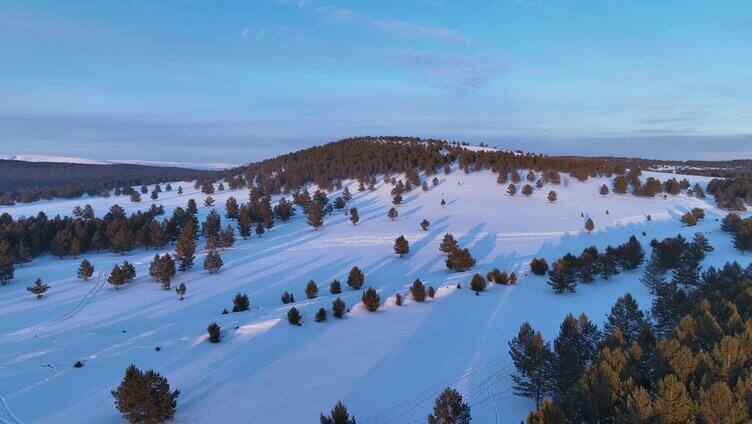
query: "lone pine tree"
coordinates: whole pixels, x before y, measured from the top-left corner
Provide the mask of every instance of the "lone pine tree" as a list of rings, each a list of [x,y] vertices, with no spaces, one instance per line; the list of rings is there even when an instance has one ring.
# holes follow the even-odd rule
[[[324,206],[320,203],[315,201],[308,204],[305,210],[306,215],[308,224],[317,231],[323,224],[324,210]]]
[[[406,238],[401,234],[395,241],[393,248],[395,253],[401,258],[409,252],[409,244]]]
[[[427,231],[430,225],[430,223],[427,219],[423,219],[420,224],[421,228],[423,231]]]
[[[391,208],[390,208],[387,214],[388,218],[393,221],[398,217],[398,211],[393,207]]]
[[[370,287],[364,291],[361,299],[366,310],[370,312],[374,312],[379,309],[380,303],[380,296],[373,287]]]
[[[301,325],[301,316],[297,308],[293,307],[292,307],[288,310],[287,315],[288,321],[290,324],[298,326]]]
[[[364,282],[364,275],[362,271],[355,265],[350,271],[348,276],[347,283],[350,287],[356,290],[360,289]]]
[[[183,283],[182,283],[177,287],[175,289],[176,293],[177,293],[180,301],[184,300],[185,292],[186,294],[187,289],[186,285]]]
[[[192,267],[195,258],[196,240],[196,229],[192,220],[188,220],[179,237],[176,244],[176,253],[175,255],[178,262],[178,269],[181,271],[186,271]]]
[[[338,401],[331,411],[329,415],[320,414],[320,424],[357,424],[354,416],[351,418],[349,413],[347,409],[340,400]]]
[[[333,315],[337,318],[341,318],[343,317],[346,310],[346,305],[344,301],[343,301],[338,297],[333,301],[332,306],[332,311]]]
[[[85,258],[80,264],[77,271],[77,277],[84,281],[88,281],[92,277],[94,270],[93,265]]]
[[[339,280],[335,279],[330,284],[330,293],[333,294],[340,294],[342,289],[341,288],[341,284]]]
[[[307,284],[305,289],[305,293],[308,299],[313,299],[317,297],[318,295],[319,290],[317,285],[315,281],[314,280],[310,280]]]
[[[436,398],[432,413],[427,416],[428,424],[469,424],[471,420],[470,408],[468,404],[464,402],[462,396],[457,390],[448,387]]]
[[[211,323],[207,328],[207,332],[209,337],[209,341],[212,343],[216,343],[220,342],[221,336],[221,331],[220,326],[216,323]]]
[[[171,391],[168,381],[157,372],[150,370],[143,372],[134,365],[130,365],[126,370],[124,378],[116,390],[110,392],[115,399],[116,407],[126,421],[133,424],[139,423],[148,424],[158,424],[171,421],[174,416],[177,404],[177,399],[180,394],[179,390]]]
[[[510,355],[517,371],[512,375],[514,393],[519,396],[529,397],[535,401],[538,406],[547,392],[547,386],[549,382],[549,362],[551,358],[550,346],[545,342],[540,332],[535,332],[528,322],[524,322],[521,326],[517,335],[508,343]]]
[[[317,312],[315,316],[315,321],[318,322],[322,322],[326,321],[327,317],[327,313],[326,309],[322,308],[320,308]]]
[[[233,305],[232,312],[238,312],[247,311],[250,307],[250,302],[248,296],[245,294],[237,293],[233,299]]]
[[[358,222],[360,218],[359,217],[358,210],[355,208],[351,208],[350,211],[350,221],[354,224],[352,225],[357,225]]]
[[[477,293],[484,290],[486,286],[486,281],[480,274],[476,273],[475,273],[472,278],[470,284],[470,288]]]
[[[27,291],[35,295],[37,299],[41,299],[46,291],[50,288],[50,285],[43,283],[41,279],[37,278],[32,286],[27,287]]]
[[[212,249],[208,253],[204,260],[203,267],[209,274],[213,274],[217,273],[222,266],[223,262],[217,250]]]
[[[592,219],[590,218],[589,217],[586,221],[584,226],[588,233],[592,233],[595,227]]]
[[[421,302],[425,301],[426,297],[426,291],[425,287],[422,282],[417,278],[412,284],[410,288],[411,295],[414,301]]]

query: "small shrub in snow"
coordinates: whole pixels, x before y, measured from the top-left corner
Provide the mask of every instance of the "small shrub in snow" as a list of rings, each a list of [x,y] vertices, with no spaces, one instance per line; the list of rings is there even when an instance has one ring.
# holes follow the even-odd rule
[[[425,287],[422,282],[418,279],[416,279],[411,286],[410,290],[413,300],[417,302],[423,302],[426,297],[426,292]]]
[[[380,297],[374,288],[370,287],[362,294],[362,301],[365,308],[370,312],[374,312],[379,309],[380,303]]]
[[[209,336],[209,341],[213,343],[217,343],[220,341],[221,335],[220,330],[220,326],[216,323],[212,323],[207,327],[207,331]]]
[[[78,360],[73,364],[74,368],[79,368],[83,367],[83,363],[79,360]]]
[[[530,268],[532,273],[540,276],[545,275],[549,268],[547,261],[543,258],[533,258],[530,263]]]
[[[243,294],[237,293],[233,300],[233,307],[232,312],[239,312],[246,311],[249,309],[250,305],[249,299],[247,295]]]
[[[434,298],[435,294],[435,289],[431,286],[429,286],[427,293],[428,297],[430,298]]]
[[[395,304],[398,306],[402,306],[403,304],[403,299],[401,294],[400,293],[396,293],[395,296]]]
[[[343,301],[338,297],[333,301],[332,308],[333,315],[337,318],[342,318],[346,310],[346,305],[344,301]]]
[[[322,322],[326,321],[327,317],[327,312],[324,308],[320,308],[317,312],[315,316],[315,321],[318,322]]]
[[[471,290],[475,291],[476,293],[484,290],[486,286],[486,282],[485,280],[480,274],[476,273],[477,274],[474,274],[471,280],[470,285]]]
[[[287,315],[288,321],[290,324],[298,326],[301,325],[301,316],[297,308],[293,307],[288,311]]]
[[[341,292],[341,284],[338,280],[334,279],[330,284],[330,293],[333,294],[340,294]]]
[[[429,220],[423,219],[420,224],[421,228],[423,231],[427,231],[430,225],[430,222],[428,221]]]
[[[281,300],[283,304],[293,303],[295,302],[294,295],[286,291],[281,295]]]
[[[400,235],[395,241],[393,248],[396,254],[401,258],[409,252],[409,243],[403,235]]]
[[[313,299],[317,297],[318,295],[319,290],[317,285],[314,280],[310,280],[307,284],[306,289],[305,287],[305,292],[308,299]]]

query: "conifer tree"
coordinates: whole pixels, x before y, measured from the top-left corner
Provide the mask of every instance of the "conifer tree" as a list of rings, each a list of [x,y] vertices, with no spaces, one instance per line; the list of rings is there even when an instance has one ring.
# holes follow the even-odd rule
[[[546,274],[548,272],[549,266],[544,258],[533,258],[530,263],[530,269],[533,274],[541,276]]]
[[[629,183],[626,177],[622,175],[618,175],[613,181],[613,189],[614,193],[621,194],[626,194],[628,187]]]
[[[554,263],[552,270],[548,271],[549,281],[548,283],[557,294],[561,294],[565,292],[575,292],[576,286],[576,281],[574,271],[571,266],[560,260]]]
[[[357,266],[353,266],[349,273],[347,281],[348,286],[349,286],[355,290],[357,290],[361,288],[364,282],[364,274]]]
[[[484,290],[486,286],[486,282],[484,278],[479,274],[475,273],[472,278],[470,284],[470,288],[477,293]]]
[[[440,204],[442,208],[444,208],[446,204],[445,198],[444,200],[442,197]]]
[[[177,399],[180,394],[179,390],[171,391],[168,381],[157,372],[150,370],[143,372],[132,364],[126,370],[124,378],[116,390],[110,392],[115,399],[116,407],[124,419],[130,423],[156,424],[171,421],[174,416],[177,404]]]
[[[14,257],[16,263],[21,264],[29,262],[32,258],[31,251],[29,246],[27,242],[23,239],[21,239],[18,244]]]
[[[393,207],[391,208],[390,208],[387,214],[388,218],[393,221],[398,217],[398,211]]]
[[[238,292],[233,299],[233,305],[232,312],[238,312],[247,311],[250,307],[250,302],[248,297],[246,294],[242,294]]]
[[[330,284],[330,293],[333,294],[340,294],[341,292],[341,284],[339,280],[335,279]]]
[[[258,222],[255,228],[255,232],[258,237],[260,237],[264,234],[265,230],[264,226],[263,226],[262,222]]]
[[[589,217],[586,221],[584,226],[588,233],[592,233],[595,227],[592,219],[590,218]]]
[[[319,290],[317,285],[314,280],[310,280],[307,284],[305,290],[306,295],[308,299],[313,299],[317,297],[318,295]]]
[[[293,325],[300,326],[301,324],[301,316],[297,308],[293,307],[291,307],[288,311],[287,315],[288,321],[289,323]]]
[[[225,207],[226,212],[225,216],[230,219],[237,219],[239,215],[239,206],[237,200],[231,196],[226,200]]]
[[[277,204],[274,208],[274,213],[282,222],[286,222],[293,216],[295,211],[292,203],[288,201],[283,197],[281,197]]]
[[[247,239],[251,236],[252,232],[252,226],[251,215],[250,211],[247,207],[243,207],[239,209],[237,221],[238,221],[238,230],[240,235],[243,239]]]
[[[415,302],[421,302],[425,301],[426,297],[426,291],[425,287],[422,282],[417,278],[412,284],[410,290],[412,297]]]
[[[603,197],[604,196],[608,195],[610,190],[606,184],[603,184],[599,189],[599,195],[600,193]]]
[[[209,341],[212,343],[216,343],[220,342],[221,338],[221,331],[220,326],[216,323],[211,323],[207,328],[207,332],[209,336]]]
[[[596,358],[597,346],[600,341],[600,333],[584,314],[577,319],[570,313],[561,324],[559,336],[554,341],[552,368],[552,387],[557,401],[563,411],[580,411],[578,392],[579,382],[587,367]]]
[[[209,274],[213,274],[217,273],[222,266],[223,262],[218,252],[212,249],[208,253],[203,263],[203,267]]]
[[[220,246],[223,248],[228,248],[233,246],[236,240],[233,228],[228,224],[224,230],[220,234]]]
[[[350,221],[354,224],[352,225],[357,225],[358,222],[360,218],[359,217],[358,210],[355,208],[351,208],[350,211]]]
[[[618,328],[621,332],[626,345],[631,345],[632,342],[638,340],[643,328],[648,324],[643,312],[639,308],[636,301],[629,292],[615,302],[606,318],[604,325],[604,333],[611,334]]]
[[[179,300],[184,300],[185,292],[186,294],[187,289],[186,285],[183,283],[182,283],[177,287],[175,289],[176,293],[178,294]]]
[[[428,297],[430,298],[434,298],[435,294],[435,288],[434,290],[433,286],[429,286],[427,293]]]
[[[506,192],[507,190],[508,195],[512,196],[516,194],[517,190],[516,185],[512,183],[511,182],[508,186]]]
[[[737,230],[733,234],[733,244],[736,249],[742,252],[748,251],[752,251],[752,221],[748,220],[743,220],[741,224]]]
[[[532,195],[533,191],[533,189],[531,185],[529,184],[525,184],[522,188],[521,192],[524,196],[528,196]]]
[[[92,277],[94,270],[93,265],[85,258],[80,264],[77,271],[77,277],[84,281],[88,281]]]
[[[322,308],[320,308],[317,312],[315,316],[315,321],[318,322],[322,322],[326,321],[327,317],[327,313],[326,309]]]
[[[124,271],[119,265],[115,265],[108,276],[107,282],[113,286],[117,291],[121,285],[125,284],[126,280]]]
[[[41,299],[46,291],[50,288],[50,285],[43,283],[41,279],[37,278],[32,286],[27,287],[27,291],[35,295],[37,299]]]
[[[440,251],[448,254],[455,251],[459,249],[458,245],[455,239],[452,234],[446,233],[443,237],[442,241],[440,245]]]
[[[178,269],[181,271],[185,271],[191,268],[195,259],[196,239],[196,230],[192,220],[188,220],[178,238],[176,245],[176,251],[175,256],[178,262]]]
[[[322,204],[318,202],[312,202],[308,204],[305,210],[306,215],[308,224],[317,231],[323,224],[324,209]]]
[[[328,416],[321,414],[320,417],[320,424],[357,424],[354,416],[351,418],[349,413],[347,409],[340,400],[333,408]]]
[[[343,198],[342,197],[338,197],[334,199],[333,206],[334,208],[339,210],[344,208],[345,206],[345,202]]]
[[[362,297],[362,301],[364,306],[367,311],[371,312],[375,312],[379,308],[380,304],[380,296],[373,287],[370,287],[364,291]]]
[[[394,248],[395,254],[399,255],[400,258],[409,253],[409,244],[406,238],[401,234],[395,241],[393,248]]]
[[[281,300],[283,304],[293,303],[295,302],[294,295],[286,291],[281,295]]]
[[[468,249],[464,248],[465,249],[458,249],[451,252],[448,255],[445,262],[448,269],[459,272],[465,271],[475,266],[476,261],[471,255]]]
[[[547,200],[552,203],[556,201],[557,199],[557,193],[554,191],[550,191],[547,196]]]
[[[659,382],[658,393],[655,403],[655,408],[658,419],[660,423],[666,423],[677,424],[694,422],[696,417],[695,408],[691,398],[687,392],[685,385],[678,381],[674,375],[669,374]]]
[[[437,398],[432,413],[428,415],[428,424],[469,424],[471,420],[470,407],[463,400],[462,396],[457,390],[447,387]]]
[[[564,415],[560,408],[549,398],[545,398],[537,408],[528,415],[527,424],[558,424],[566,422]]]
[[[514,393],[519,396],[530,397],[538,406],[546,394],[549,381],[549,362],[551,358],[550,346],[545,342],[540,332],[535,332],[528,322],[524,322],[519,329],[518,335],[508,342],[510,355],[517,371],[512,375]]]
[[[394,195],[392,202],[395,205],[399,205],[401,204],[403,199],[400,193],[398,193]]]
[[[333,315],[337,318],[342,318],[346,310],[346,306],[344,302],[338,296],[333,302],[332,307]]]
[[[420,224],[421,228],[423,231],[427,231],[430,225],[430,223],[427,219],[423,219]]]

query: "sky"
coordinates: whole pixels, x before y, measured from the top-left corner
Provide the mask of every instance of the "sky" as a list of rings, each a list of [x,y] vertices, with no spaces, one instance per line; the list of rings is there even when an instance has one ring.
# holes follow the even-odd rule
[[[0,154],[45,154],[110,159],[245,163],[352,135],[400,135],[462,140],[548,154],[622,155],[674,159],[752,158],[752,2],[745,0],[704,1],[551,0],[430,0],[396,1],[290,0],[210,1],[206,0],[18,1],[0,0]]]

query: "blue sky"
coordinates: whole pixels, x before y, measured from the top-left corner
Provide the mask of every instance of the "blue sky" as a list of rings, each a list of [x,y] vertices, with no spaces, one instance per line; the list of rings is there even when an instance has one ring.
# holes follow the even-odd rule
[[[677,158],[709,158],[752,157],[752,1],[503,0],[491,1],[418,0],[412,1],[263,0],[245,1],[0,1],[0,153],[74,155],[104,159],[245,162],[351,135],[392,134],[459,139],[552,154],[606,154]]]

